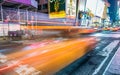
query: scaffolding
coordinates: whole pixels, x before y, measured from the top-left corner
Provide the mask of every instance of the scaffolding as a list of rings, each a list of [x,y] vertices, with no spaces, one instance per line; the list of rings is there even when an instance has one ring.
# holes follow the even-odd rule
[[[69,26],[74,25],[72,24],[76,21],[73,19],[66,18],[56,19],[58,18],[54,19],[49,19],[49,14],[48,14],[37,12],[37,10],[30,10],[29,6],[28,8],[20,9],[20,6],[19,6],[15,8],[13,8],[5,7],[1,5],[0,12],[0,32],[4,35],[0,35],[1,36],[7,36],[9,31],[25,30],[26,30],[24,27],[26,26],[27,29],[27,25],[28,26],[30,26],[32,27],[29,29],[34,30],[38,29],[36,28],[39,24],[39,26],[45,25],[47,26],[49,25],[53,26],[58,25],[68,26],[69,24]]]

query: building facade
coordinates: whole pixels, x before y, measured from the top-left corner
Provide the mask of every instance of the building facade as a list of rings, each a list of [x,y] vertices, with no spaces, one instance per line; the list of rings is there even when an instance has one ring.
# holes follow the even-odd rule
[[[48,0],[38,0],[38,11],[46,13],[48,13]]]
[[[3,0],[2,3],[3,6],[11,7],[15,8],[16,7],[26,7],[27,9],[27,7],[31,8],[29,7],[34,8],[38,8],[38,2],[35,0]]]

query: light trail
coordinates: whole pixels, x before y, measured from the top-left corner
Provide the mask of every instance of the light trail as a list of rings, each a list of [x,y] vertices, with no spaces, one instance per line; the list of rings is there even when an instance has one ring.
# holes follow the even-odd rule
[[[8,73],[12,71],[12,73],[14,73],[10,75],[14,75],[15,70],[14,72],[13,70],[18,67],[20,66],[18,65],[26,65],[26,64],[31,66],[37,70],[43,73],[41,74],[44,75],[51,75],[61,69],[68,65],[77,59],[81,57],[89,51],[96,42],[95,38],[85,38],[83,39],[76,39],[78,40],[74,39],[70,40],[58,43],[59,44],[55,44],[59,47],[55,47],[55,46],[54,44],[52,48],[50,48],[48,47],[47,51],[46,51],[42,54],[39,52],[37,55],[29,56],[25,58],[20,60],[16,63],[14,63],[6,67],[0,68],[0,73]]]

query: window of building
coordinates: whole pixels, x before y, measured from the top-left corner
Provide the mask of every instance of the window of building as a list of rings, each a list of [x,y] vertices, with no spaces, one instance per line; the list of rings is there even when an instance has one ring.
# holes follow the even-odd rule
[[[47,4],[43,4],[43,9],[47,9],[48,7],[48,5]]]

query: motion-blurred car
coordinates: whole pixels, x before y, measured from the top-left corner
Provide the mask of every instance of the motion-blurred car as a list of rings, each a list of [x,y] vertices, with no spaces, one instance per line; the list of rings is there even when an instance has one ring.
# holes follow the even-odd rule
[[[102,31],[102,28],[100,27],[94,27],[94,31],[95,29],[97,33],[98,32]]]
[[[107,31],[110,30],[110,27],[103,27],[102,29],[103,31]]]
[[[118,31],[119,29],[119,27],[111,27],[110,30],[113,31]]]
[[[75,39],[70,39],[62,41],[58,42],[60,43],[55,43],[47,45],[46,45],[43,47],[38,48],[30,50],[23,51],[19,53],[14,53],[14,57],[12,53],[10,59],[10,55],[6,55],[7,59],[8,59],[9,56],[9,60],[7,62],[2,63],[4,64],[0,66],[0,75],[54,75],[55,73],[69,65],[78,59],[83,58],[83,56],[84,56],[94,48],[97,42],[97,39],[93,37],[89,38],[85,38]],[[17,58],[12,58],[15,57]]]
[[[88,34],[97,32],[97,30],[93,28],[84,28],[79,30],[79,34]]]

